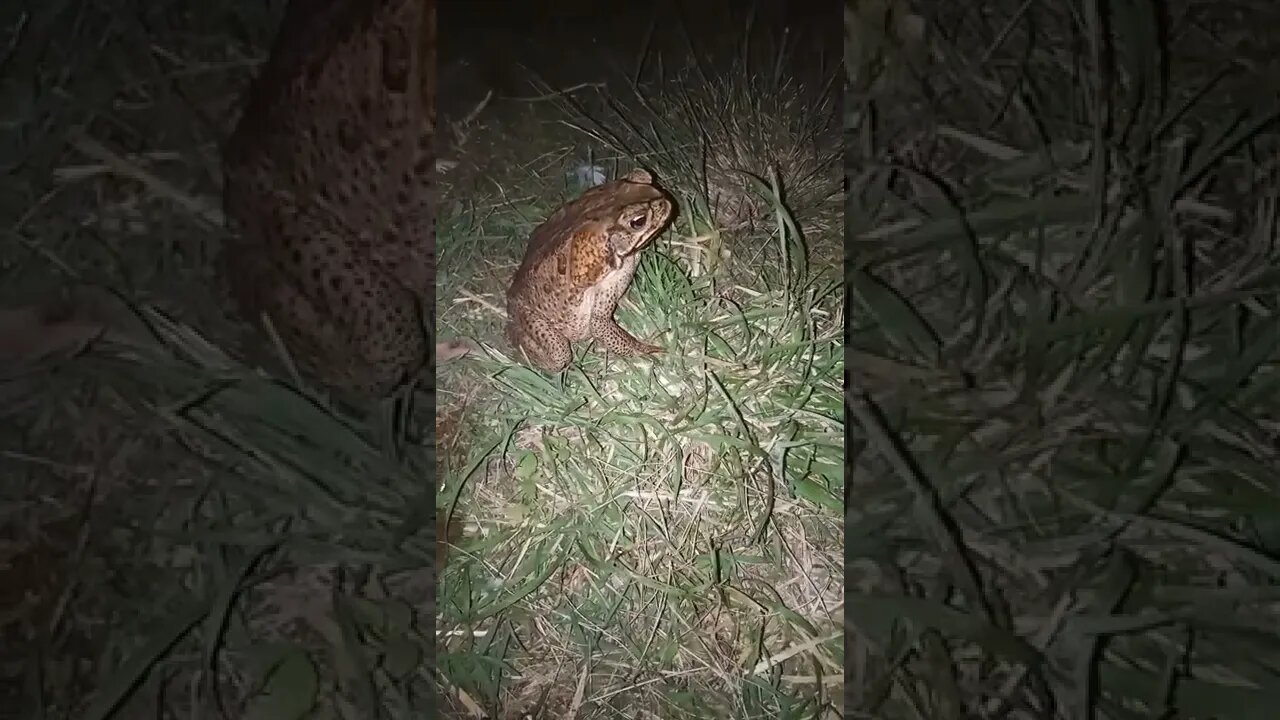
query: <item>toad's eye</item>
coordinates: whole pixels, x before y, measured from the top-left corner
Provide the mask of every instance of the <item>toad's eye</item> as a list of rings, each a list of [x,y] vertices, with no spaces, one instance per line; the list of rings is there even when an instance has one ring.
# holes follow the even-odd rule
[[[647,214],[642,213],[631,217],[627,222],[632,230],[639,230],[643,228],[647,221]]]

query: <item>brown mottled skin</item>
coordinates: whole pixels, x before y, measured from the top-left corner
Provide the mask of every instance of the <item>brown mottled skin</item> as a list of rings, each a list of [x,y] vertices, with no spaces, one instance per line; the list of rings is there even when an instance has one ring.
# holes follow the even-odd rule
[[[325,384],[364,394],[384,395],[415,375],[429,360],[427,335],[434,303],[434,229],[430,206],[434,89],[435,2],[428,0],[291,0],[270,57],[248,93],[245,111],[224,152],[225,208],[240,233],[225,246],[221,265],[229,289],[239,308],[255,322],[265,313],[299,366]]]
[[[571,342],[596,339],[611,353],[624,356],[659,353],[663,348],[641,342],[622,329],[612,318],[618,302],[629,286],[639,260],[639,251],[653,240],[671,218],[674,206],[670,196],[653,184],[653,176],[639,168],[621,178],[592,188],[558,209],[532,233],[524,258],[508,292],[508,340],[535,366],[552,373],[562,371],[572,360]]]

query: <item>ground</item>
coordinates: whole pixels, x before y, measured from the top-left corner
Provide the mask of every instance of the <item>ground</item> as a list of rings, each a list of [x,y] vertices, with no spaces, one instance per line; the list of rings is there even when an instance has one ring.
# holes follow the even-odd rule
[[[439,505],[449,509],[463,536],[441,579],[440,661],[447,696],[461,712],[499,700],[505,713],[538,709],[549,717],[835,717],[840,704],[841,458],[843,442],[838,137],[833,65],[776,44],[781,33],[752,31],[741,14],[689,20],[705,69],[691,67],[697,54],[675,34],[645,47],[641,31],[653,18],[638,10],[631,22],[541,26],[523,16],[505,33],[442,16],[442,24],[457,28],[442,46],[440,60],[445,137],[437,317],[442,339],[476,341],[475,355],[440,369],[437,406],[444,481]],[[506,288],[531,229],[557,205],[583,189],[582,175],[618,176],[638,164],[649,167],[682,207],[674,226],[646,254],[618,320],[640,338],[659,338],[667,351],[657,359],[611,359],[579,347],[579,364],[557,377],[523,368],[502,336]],[[695,166],[719,150],[767,183],[772,163],[793,195],[782,224],[765,184],[711,201]],[[728,49],[745,38],[774,41],[767,54],[736,65]],[[790,76],[780,81],[762,76],[781,55]],[[642,61],[650,67],[688,68],[670,76],[633,69]],[[546,51],[569,44],[585,49],[573,57]]]

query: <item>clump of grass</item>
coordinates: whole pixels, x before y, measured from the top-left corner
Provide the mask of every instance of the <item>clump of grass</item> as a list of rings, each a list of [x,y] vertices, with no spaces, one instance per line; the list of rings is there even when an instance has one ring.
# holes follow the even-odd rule
[[[84,360],[80,372],[113,379],[115,388],[133,388],[136,416],[149,417],[189,449],[198,462],[187,464],[191,480],[135,497],[135,511],[150,519],[151,551],[169,558],[173,572],[155,576],[151,590],[163,604],[120,622],[108,639],[102,678],[84,717],[107,718],[151,701],[138,691],[159,673],[191,682],[210,668],[216,677],[183,701],[186,707],[235,707],[243,717],[298,717],[318,703],[370,717],[381,709],[411,707],[410,694],[428,692],[432,684],[425,663],[433,640],[419,629],[433,618],[432,606],[423,604],[431,578],[431,500],[429,444],[407,443],[395,460],[386,452],[369,421],[328,407],[320,396],[299,391],[238,366],[188,326],[151,314],[163,342],[102,349]],[[188,543],[204,552],[169,554]]]
[[[315,706],[367,718],[384,711],[410,718],[432,681],[425,668],[433,608],[422,604],[430,565],[430,445],[416,435],[391,459],[370,418],[334,408],[318,394],[272,381],[231,357],[233,331],[206,263],[223,232],[216,218],[217,147],[228,130],[238,96],[275,21],[253,7],[194,6],[187,12],[116,13],[111,7],[29,7],[6,32],[5,120],[18,142],[3,147],[5,240],[0,246],[3,308],[44,306],[70,286],[107,287],[138,315],[125,324],[90,311],[70,318],[108,338],[34,366],[5,362],[0,385],[5,482],[0,592],[23,600],[21,611],[0,620],[0,706],[26,717],[128,718],[139,714],[279,718],[305,717]],[[257,41],[244,48],[241,29]]]
[[[492,182],[512,198],[508,216],[465,212],[472,231],[458,233],[456,241],[517,227],[522,241],[536,223],[576,190],[564,181],[586,160],[614,174],[638,165],[649,166],[682,207],[672,228],[644,252],[634,283],[617,311],[618,323],[641,339],[663,345],[665,353],[649,358],[608,358],[598,348],[580,347],[568,371],[552,377],[523,366],[497,332],[442,385],[442,407],[465,395],[470,409],[459,459],[450,463],[439,505],[465,521],[465,531],[441,580],[440,659],[448,696],[460,712],[479,707],[506,714],[540,710],[548,715],[586,717],[835,717],[840,706],[842,569],[841,565],[843,316],[840,279],[831,263],[814,262],[815,248],[838,248],[832,201],[838,143],[826,86],[804,87],[780,74],[756,78],[761,65],[728,56],[682,77],[608,86],[598,97],[531,106],[521,128],[557,119],[575,131],[542,155],[511,153],[508,166],[545,170],[539,191],[499,175]],[[704,152],[714,145],[743,153],[732,160],[757,177],[749,184],[753,221],[734,228],[731,272],[707,239],[718,232],[707,190]],[[465,208],[494,207],[485,196],[471,196]],[[487,146],[483,132],[471,133],[472,147]],[[514,270],[522,243],[515,243],[509,267]]]
[[[663,109],[663,124],[611,122],[612,132],[578,135],[573,150],[559,149],[562,177],[574,174],[576,159],[607,160],[609,170],[649,166],[682,206],[675,225],[645,253],[616,319],[634,335],[667,348],[661,356],[622,359],[582,346],[568,372],[549,376],[522,365],[498,334],[441,387],[445,397],[469,396],[472,409],[461,445],[471,451],[450,464],[438,503],[466,524],[440,583],[440,665],[454,704],[508,713],[538,708],[555,716],[790,717],[836,716],[842,662],[838,611],[842,595],[840,506],[844,491],[841,386],[844,365],[841,281],[828,265],[812,266],[814,239],[838,246],[819,200],[797,212],[790,201],[801,198],[766,160],[756,166],[762,206],[752,225],[735,229],[742,248],[731,274],[710,273],[703,247],[690,251],[713,223],[699,170],[699,142],[728,126],[696,128],[720,94],[749,95],[742,66],[726,63],[702,70],[717,87],[663,85],[660,101],[693,105],[682,118]],[[457,239],[522,226],[521,237],[575,189],[563,181],[544,183],[540,196],[515,192],[521,223],[485,214],[483,225]],[[592,128],[586,105],[541,105],[543,117]],[[792,147],[805,144],[799,99],[776,124],[791,129]],[[741,117],[741,141],[746,147],[769,133]],[[816,161],[802,169],[816,175],[833,168]],[[644,151],[645,143],[663,143],[663,156]],[[549,167],[544,155],[523,161]]]
[[[471,364],[495,400],[471,426],[470,459],[447,477],[439,504],[468,519],[468,532],[441,582],[442,667],[458,699],[508,710],[538,706],[588,717],[646,712],[668,717],[820,716],[830,710],[841,664],[835,614],[843,590],[839,556],[843,429],[840,396],[843,320],[836,278],[803,272],[804,262],[794,263],[790,282],[761,267],[752,283],[732,287],[718,278],[691,273],[684,254],[671,249],[692,230],[693,216],[684,216],[666,239],[646,252],[617,318],[629,331],[667,349],[655,359],[610,358],[588,350],[561,376],[548,376],[523,366],[495,344]],[[778,236],[783,245],[799,225],[780,202]]]
[[[632,157],[655,170],[660,178],[679,190],[682,209],[694,230],[690,269],[697,274],[713,271],[736,255],[748,279],[762,268],[782,260],[771,244],[757,242],[774,228],[775,192],[811,238],[797,237],[797,242],[818,242],[802,253],[833,269],[841,263],[844,254],[838,241],[841,207],[840,160],[842,153],[836,97],[839,75],[835,66],[801,52],[778,28],[756,25],[751,16],[737,32],[726,33],[734,42],[712,50],[704,38],[687,35],[688,47],[641,55],[634,72],[619,72],[610,84],[559,96],[566,122],[619,155]]]
[[[315,705],[338,707],[365,718],[387,707],[408,713],[409,697],[432,688],[426,665],[433,608],[423,603],[431,579],[430,504],[430,444],[406,443],[395,460],[385,452],[368,420],[332,409],[320,396],[288,387],[241,366],[194,328],[146,308],[139,310],[151,334],[118,335],[60,369],[63,385],[104,388],[102,401],[77,409],[86,422],[109,409],[119,447],[103,447],[101,478],[90,491],[97,514],[113,509],[116,520],[101,530],[84,525],[76,561],[62,569],[75,616],[52,619],[40,646],[50,669],[33,693],[64,689],[46,700],[49,711],[93,719],[126,716],[161,701],[170,711],[224,708],[240,717],[299,718]],[[60,664],[61,655],[92,638],[94,678]],[[165,700],[164,682],[188,686],[191,692]],[[91,616],[111,628],[81,635]]]
[[[920,13],[929,63],[916,85],[858,82],[850,96],[858,162],[848,170],[852,257],[850,517],[849,655],[857,658],[848,704],[865,717],[1269,716],[1280,637],[1275,631],[1269,508],[1276,506],[1270,364],[1276,358],[1274,248],[1270,238],[1275,173],[1253,159],[1275,146],[1276,107],[1247,92],[1203,55],[1217,43],[1196,20],[1197,3],[1175,3],[1160,17],[1155,5],[1109,6],[1104,17],[998,2],[977,15],[959,6]],[[880,17],[856,23],[856,37],[896,26]]]
[[[692,281],[675,261],[656,253],[645,257],[619,322],[643,338],[662,330],[666,354],[655,361],[611,359],[592,353],[562,377],[547,376],[515,363],[498,351],[479,363],[505,402],[491,412],[470,466],[447,480],[443,506],[465,491],[467,513],[483,531],[459,550],[442,584],[442,626],[471,630],[448,640],[442,664],[448,677],[469,692],[493,693],[497,666],[481,661],[512,640],[529,648],[517,664],[526,693],[554,692],[558,708],[584,703],[595,712],[655,712],[664,717],[773,715],[791,698],[822,698],[808,682],[828,687],[841,668],[834,614],[841,594],[839,506],[842,494],[841,321],[831,296],[812,291],[791,306],[782,291],[743,290],[750,299],[736,306],[715,298],[705,280]],[[510,626],[497,620],[500,613],[526,619]],[[684,679],[677,685],[661,679],[672,672]],[[584,682],[585,695],[574,697],[574,682]],[[800,647],[806,649],[787,661],[777,659]]]

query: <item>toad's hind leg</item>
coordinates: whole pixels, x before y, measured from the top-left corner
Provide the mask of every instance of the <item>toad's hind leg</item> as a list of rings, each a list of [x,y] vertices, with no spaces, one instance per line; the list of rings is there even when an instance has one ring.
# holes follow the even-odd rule
[[[384,394],[417,372],[427,362],[427,349],[420,313],[414,296],[383,274],[369,269],[349,246],[336,241],[321,227],[295,217],[296,224],[279,228],[289,252],[268,254],[244,251],[243,246],[229,248],[235,255],[236,272],[228,273],[233,292],[252,315],[266,314],[298,367],[324,383],[360,393]]]
[[[384,395],[406,380],[425,360],[425,346],[420,339],[421,331],[407,323],[396,323],[394,312],[386,318],[362,318],[359,322],[363,325],[382,323],[384,334],[372,333],[362,342],[352,336],[350,330],[335,323],[319,310],[312,300],[291,284],[277,282],[262,298],[261,312],[266,314],[299,369],[314,376],[325,384],[364,394]],[[392,307],[409,299],[388,293],[385,301]],[[357,315],[368,314],[365,310],[355,307],[346,311]]]
[[[620,327],[612,317],[599,314],[593,316],[591,320],[591,336],[597,340],[611,353],[622,356],[649,355],[663,352],[663,347],[642,342]]]
[[[548,372],[556,373],[565,369],[572,360],[572,352],[569,340],[550,323],[539,317],[527,315],[517,311],[512,313],[512,319],[507,328],[508,339],[517,350],[522,350],[532,364]]]

